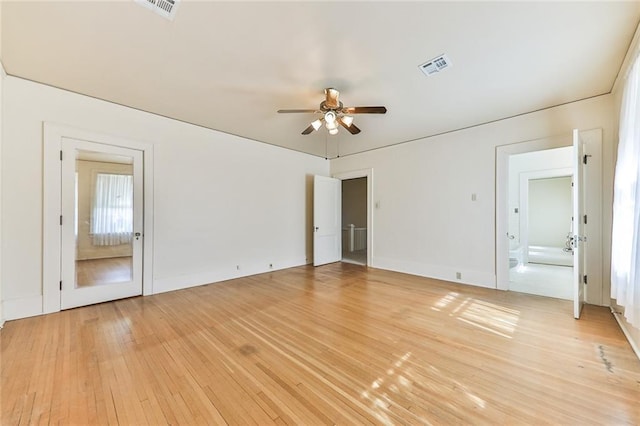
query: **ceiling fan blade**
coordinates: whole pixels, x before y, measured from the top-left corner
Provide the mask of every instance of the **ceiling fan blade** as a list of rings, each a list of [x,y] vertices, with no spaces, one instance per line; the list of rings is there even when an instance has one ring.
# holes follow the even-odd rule
[[[340,117],[339,122],[342,126],[343,127],[353,135],[360,133],[361,131],[355,124],[351,123],[351,125],[348,125],[343,122],[342,117],[341,119]]]
[[[279,113],[321,113],[322,111],[315,109],[282,109],[277,111]]]
[[[359,107],[346,107],[341,110],[345,114],[385,114],[387,111],[386,107],[382,106],[363,106]]]
[[[340,104],[338,99],[339,97],[339,91],[335,89],[331,88],[327,88],[326,90],[325,88],[326,102],[326,106],[331,109],[334,108],[338,108]]]

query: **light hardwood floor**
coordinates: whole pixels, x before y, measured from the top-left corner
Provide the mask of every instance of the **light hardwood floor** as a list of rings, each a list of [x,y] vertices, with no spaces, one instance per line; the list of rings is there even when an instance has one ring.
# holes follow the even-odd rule
[[[583,320],[573,320],[569,301],[471,287],[339,263],[318,268],[302,267],[147,297],[140,297],[60,312],[55,314],[8,322],[1,332],[2,425],[35,424],[305,424],[640,424],[640,362],[634,355],[607,308],[585,306]]]
[[[76,261],[76,282],[78,287],[82,287],[115,283],[130,281],[132,278],[132,256],[99,259],[79,260]]]

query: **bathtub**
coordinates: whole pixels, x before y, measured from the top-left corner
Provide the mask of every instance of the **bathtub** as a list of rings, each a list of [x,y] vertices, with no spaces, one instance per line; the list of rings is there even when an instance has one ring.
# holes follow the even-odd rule
[[[522,265],[523,261],[522,254],[522,249],[520,246],[516,246],[518,247],[510,248],[509,253],[509,267],[510,269],[520,265]]]
[[[564,251],[562,247],[533,246],[529,246],[528,255],[528,259],[529,263],[534,263],[555,265],[562,266],[573,266],[573,256],[571,252]]]

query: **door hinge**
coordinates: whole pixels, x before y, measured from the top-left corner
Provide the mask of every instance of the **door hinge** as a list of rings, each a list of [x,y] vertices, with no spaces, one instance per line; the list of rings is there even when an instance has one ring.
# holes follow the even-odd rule
[[[63,152],[64,151],[60,150],[60,161],[64,160],[63,159]]]
[[[585,213],[584,218],[584,224],[587,224],[587,216]]]
[[[63,222],[63,217],[64,216],[60,215],[59,222],[60,226],[62,226]]]
[[[587,275],[584,275],[583,278],[583,282],[586,286],[587,284],[587,280],[588,282],[587,277]]]
[[[62,290],[62,281],[60,281],[59,284],[59,289]]]

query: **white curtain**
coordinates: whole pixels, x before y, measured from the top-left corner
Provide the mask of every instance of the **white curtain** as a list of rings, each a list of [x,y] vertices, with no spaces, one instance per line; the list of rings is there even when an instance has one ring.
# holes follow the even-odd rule
[[[617,160],[615,172],[612,241],[611,278],[611,295],[624,310],[624,314],[630,324],[640,328],[640,242],[639,238],[640,224],[640,60],[637,56],[628,75],[624,90],[620,118],[619,143]]]
[[[133,176],[129,175],[107,174],[98,173],[96,178],[96,182],[92,212],[91,230],[93,245],[100,246],[110,246],[130,243],[132,239],[133,225]]]

